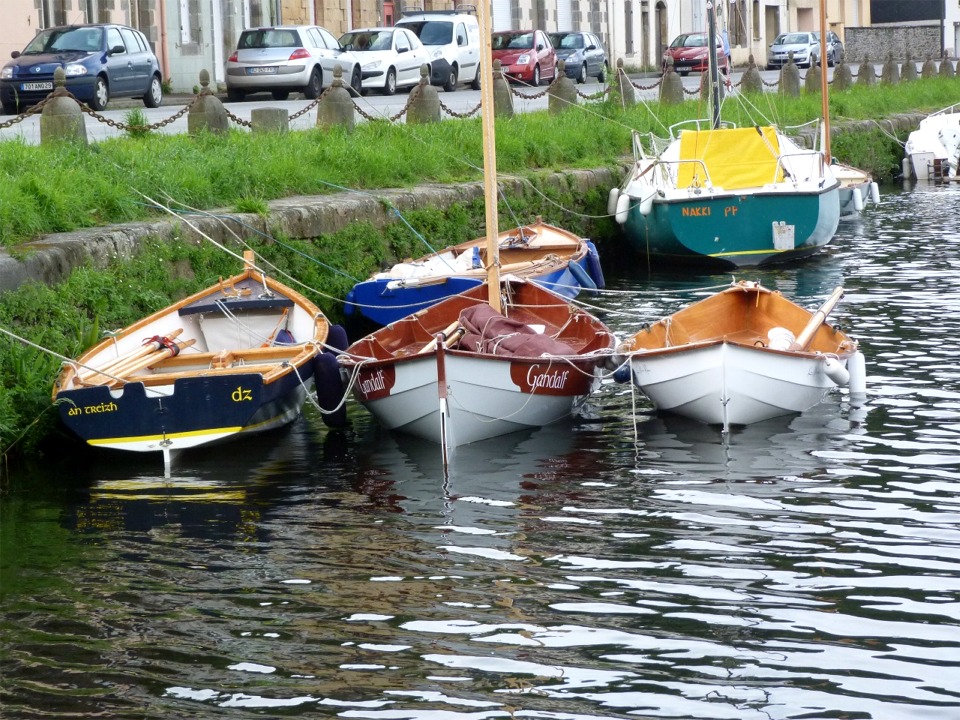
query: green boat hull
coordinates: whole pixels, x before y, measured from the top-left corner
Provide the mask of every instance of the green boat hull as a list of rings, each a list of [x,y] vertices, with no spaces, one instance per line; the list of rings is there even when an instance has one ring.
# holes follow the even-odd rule
[[[670,199],[656,196],[647,215],[641,213],[639,201],[632,202],[623,230],[629,245],[641,255],[673,264],[706,264],[726,268],[753,267],[796,260],[816,253],[832,239],[838,227],[840,215],[839,193],[835,182],[829,189],[806,192],[765,192],[727,193]]]

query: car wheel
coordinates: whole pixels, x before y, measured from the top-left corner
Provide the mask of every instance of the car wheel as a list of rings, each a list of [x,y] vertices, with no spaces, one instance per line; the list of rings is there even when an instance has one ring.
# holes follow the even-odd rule
[[[577,83],[582,84],[586,83],[587,77],[587,67],[586,63],[583,63],[580,68],[579,72],[577,76]]]
[[[677,71],[680,76],[685,77],[689,74],[690,70],[681,70]]]
[[[303,92],[305,99],[312,100],[318,98],[322,90],[322,75],[319,68],[314,68],[310,76],[308,83]]]
[[[2,104],[2,108],[3,114],[13,115],[17,113],[17,107],[15,103],[9,103],[5,101]]]
[[[480,69],[478,68],[476,75],[470,86],[472,90],[479,91],[481,88],[481,84]]]
[[[355,92],[359,94],[363,94],[361,69],[358,64],[354,69],[351,79],[350,85]]]
[[[230,88],[227,91],[227,97],[229,102],[239,102],[243,101],[245,97],[245,93],[239,90]]]
[[[146,107],[151,108],[156,108],[161,105],[163,94],[162,85],[159,76],[153,76],[149,87],[146,93],[143,97],[143,102]]]
[[[382,91],[384,95],[391,96],[395,94],[397,89],[397,83],[396,70],[391,67],[387,73],[384,86]]]
[[[458,81],[458,70],[455,64],[451,66],[451,70],[447,82],[443,85],[443,89],[447,92],[452,92],[456,90]]]
[[[274,91],[271,93],[274,100],[280,101],[284,101],[288,99],[289,95],[289,91],[281,90],[283,91]]]
[[[532,86],[536,87],[540,86],[541,82],[540,68],[538,64],[534,69],[532,81]]]
[[[97,111],[103,111],[108,104],[110,95],[108,86],[105,78],[99,75],[96,79],[94,87],[94,93],[90,103],[91,108]]]

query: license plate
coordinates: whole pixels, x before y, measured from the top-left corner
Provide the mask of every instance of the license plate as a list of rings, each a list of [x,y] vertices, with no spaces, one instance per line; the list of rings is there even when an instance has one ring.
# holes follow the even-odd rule
[[[28,83],[21,83],[21,91],[34,91],[53,90],[53,82],[30,82]]]
[[[247,75],[277,74],[277,68],[274,66],[265,66],[263,67],[253,67],[247,68]]]

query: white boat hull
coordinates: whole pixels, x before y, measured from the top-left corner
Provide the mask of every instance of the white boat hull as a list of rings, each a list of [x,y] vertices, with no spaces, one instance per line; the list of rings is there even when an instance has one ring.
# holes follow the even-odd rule
[[[783,415],[802,412],[821,402],[826,393],[837,386],[824,371],[825,356],[811,353],[799,353],[747,347],[719,342],[698,347],[693,346],[681,352],[653,355],[636,354],[631,361],[632,380],[660,410],[676,413],[708,424],[747,425]]]
[[[446,445],[455,447],[517,431],[544,426],[568,416],[590,391],[593,383],[592,369],[578,369],[570,364],[547,361],[531,364],[449,351],[442,355],[443,368],[438,370],[438,360],[434,354],[397,363],[390,368],[373,368],[361,372],[355,387],[358,398],[384,427],[442,443],[444,423],[449,434]],[[438,378],[444,375],[446,379],[444,388]],[[530,386],[540,384],[535,391]]]

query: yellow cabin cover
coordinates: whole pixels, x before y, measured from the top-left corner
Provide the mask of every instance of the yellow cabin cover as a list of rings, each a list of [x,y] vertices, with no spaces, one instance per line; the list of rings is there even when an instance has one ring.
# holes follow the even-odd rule
[[[775,129],[771,127],[759,127],[748,128],[725,128],[695,131],[682,131],[680,138],[680,160],[701,160],[706,167],[713,185],[729,190],[752,188],[783,180],[783,168],[777,162],[780,152],[779,144]],[[702,164],[691,162],[682,162],[678,169],[677,188],[683,188],[706,184]]]

